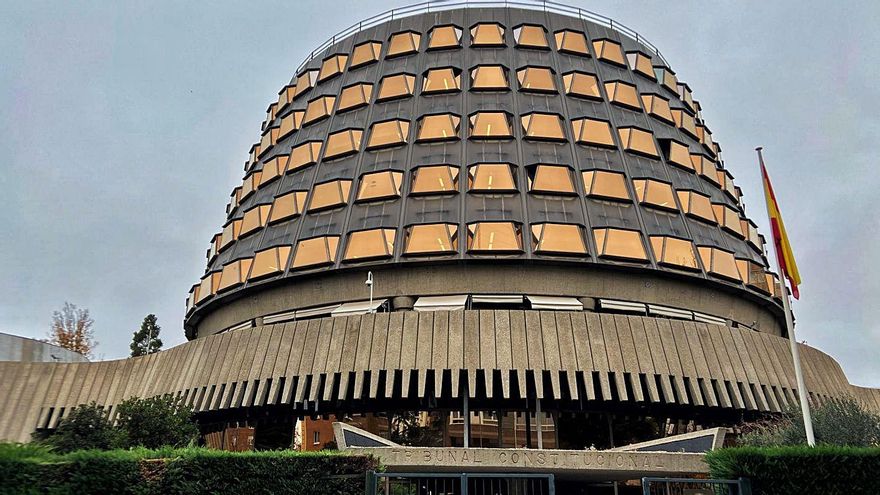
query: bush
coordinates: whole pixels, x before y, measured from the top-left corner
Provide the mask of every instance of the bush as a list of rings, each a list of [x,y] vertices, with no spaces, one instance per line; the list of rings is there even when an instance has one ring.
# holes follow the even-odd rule
[[[821,444],[844,446],[867,447],[880,445],[880,416],[865,409],[860,403],[848,397],[826,401],[820,406],[811,410],[816,441]],[[787,411],[781,419],[748,424],[744,429],[747,433],[742,436],[739,443],[746,446],[762,447],[806,444],[803,419],[800,408],[794,408]]]
[[[39,493],[39,484],[43,479],[44,471],[41,467],[41,463],[48,462],[56,457],[48,446],[33,443],[29,444],[7,444],[0,444],[0,493],[19,493],[24,494]],[[20,487],[16,492],[13,487]]]
[[[191,409],[179,399],[167,395],[144,399],[135,397],[123,401],[118,407],[117,427],[124,437],[125,446],[130,447],[140,446],[148,448],[157,448],[165,446],[182,447],[193,444],[197,441],[199,432]]]
[[[62,453],[85,449],[110,449],[122,447],[122,438],[119,431],[109,422],[103,409],[93,402],[88,405],[81,405],[71,410],[70,414],[61,420],[54,434],[47,438],[46,443],[58,452]]]
[[[753,495],[875,495],[880,493],[880,448],[865,448],[830,446],[811,447],[801,446],[775,447],[768,448],[744,447],[722,449],[709,452],[706,456],[712,478],[733,479],[741,477],[750,478]]]
[[[375,460],[368,457],[325,452],[307,453],[292,451],[243,452],[237,453],[198,448],[145,450],[83,451],[60,455],[38,448],[10,444],[0,446],[0,494],[73,493],[187,494],[196,493],[229,493],[268,494],[272,493],[330,495],[364,494],[366,473],[379,467]]]

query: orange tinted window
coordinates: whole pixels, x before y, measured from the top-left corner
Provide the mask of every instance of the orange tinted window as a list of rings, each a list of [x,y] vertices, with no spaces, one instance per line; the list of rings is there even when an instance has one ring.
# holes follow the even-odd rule
[[[327,141],[324,153],[324,160],[330,160],[340,158],[352,154],[357,153],[360,147],[363,131],[356,129],[350,129],[335,132],[329,135]]]
[[[455,48],[461,46],[461,42],[462,30],[456,26],[448,25],[446,26],[439,26],[435,27],[430,31],[429,35],[428,50],[439,49]]]
[[[460,117],[452,114],[440,114],[436,115],[426,115],[420,119],[418,133],[417,142],[423,142],[442,141],[458,139],[458,135],[460,122]]]
[[[688,147],[686,145],[673,141],[668,141],[668,146],[666,146],[666,158],[668,163],[694,172],[694,167],[691,161]]]
[[[391,36],[389,43],[389,48],[386,57],[402,56],[418,52],[421,35],[414,32],[409,31],[407,32],[396,33]]]
[[[517,77],[520,85],[520,89],[525,92],[556,93],[556,88],[553,73],[549,68],[543,67],[527,67],[517,71]]]
[[[545,49],[549,47],[544,29],[540,26],[536,25],[523,25],[514,29],[514,37],[517,47]]]
[[[301,127],[305,111],[293,111],[281,118],[279,130],[279,139],[283,138],[297,130]]]
[[[404,251],[405,255],[452,254],[457,251],[457,225],[442,223],[440,224],[431,224],[413,225],[407,229],[406,243]]]
[[[481,47],[504,46],[504,29],[500,24],[494,23],[482,23],[474,26],[470,30],[472,41],[472,46]]]
[[[610,228],[597,228],[593,230],[599,256],[604,257],[628,260],[647,261],[647,256],[638,231],[625,230]]]
[[[710,199],[709,197],[693,191],[683,190],[677,192],[677,193],[682,210],[688,215],[713,224],[716,222]]]
[[[246,211],[243,215],[240,233],[240,237],[244,237],[254,232],[263,227],[267,224],[271,205],[265,204],[267,205],[258,205]]]
[[[529,178],[529,190],[538,193],[563,194],[575,194],[576,192],[571,177],[571,172],[568,167],[560,165],[538,165],[534,167],[533,172]]]
[[[668,100],[658,95],[652,94],[644,94],[640,96],[646,111],[651,115],[667,123],[674,123],[671,112]]]
[[[362,83],[346,87],[342,90],[339,98],[338,113],[355,109],[368,105],[372,92],[373,84]]]
[[[306,191],[295,191],[276,197],[273,203],[269,219],[270,223],[278,222],[284,220],[292,218],[301,214],[304,208],[307,194]]]
[[[377,97],[377,102],[386,101],[399,98],[407,97],[413,94],[415,80],[415,76],[407,74],[398,74],[384,77],[381,81]]]
[[[348,59],[348,55],[342,54],[338,54],[324,59],[318,76],[318,82],[324,81],[342,73],[344,70]]]
[[[332,112],[335,101],[335,96],[323,96],[309,102],[305,112],[302,124],[307,125],[323,119],[329,116]]]
[[[351,60],[351,68],[360,67],[374,62],[378,60],[382,45],[380,42],[369,41],[355,46],[352,53]]]
[[[488,91],[505,90],[509,89],[506,70],[504,67],[496,65],[487,65],[485,66],[478,66],[471,70],[471,89],[477,91]]]
[[[532,235],[533,249],[536,253],[545,254],[580,255],[586,254],[587,250],[584,241],[581,228],[577,225],[569,224],[546,223],[532,225]]]
[[[460,74],[458,70],[450,67],[438,68],[428,70],[423,80],[422,94],[433,94],[453,92],[460,90]]]
[[[516,191],[516,185],[512,173],[510,165],[505,163],[485,163],[471,166],[468,168],[469,182],[468,190],[474,192],[509,192]]]
[[[521,116],[521,123],[523,130],[523,134],[525,139],[552,141],[566,141],[565,136],[562,126],[562,122],[559,116],[555,114],[535,113]]]
[[[315,185],[312,192],[312,196],[308,212],[333,208],[347,204],[352,180],[337,180]]]
[[[290,159],[288,165],[288,172],[292,172],[316,163],[323,143],[319,141],[309,141],[296,146],[291,150]]]
[[[734,254],[717,248],[704,246],[698,246],[698,251],[703,265],[710,274],[720,277],[736,281],[741,281]]]
[[[584,56],[589,56],[589,52],[585,35],[581,32],[568,30],[563,30],[555,33],[555,38],[557,49],[560,52]]]
[[[328,264],[335,262],[339,239],[339,236],[324,236],[298,241],[296,250],[291,267],[297,269],[312,267]]]
[[[346,261],[357,261],[371,259],[391,257],[394,251],[395,229],[375,229],[355,232],[350,234],[343,259]]]
[[[651,132],[633,127],[628,128],[621,128],[618,130],[622,144],[625,150],[649,156],[655,158],[659,158],[659,154]]]
[[[252,258],[247,258],[234,261],[223,266],[217,291],[224,291],[240,285],[244,283],[252,262]]]
[[[503,112],[478,112],[470,117],[470,138],[497,139],[509,138],[513,137],[509,116]]]
[[[637,110],[641,110],[638,94],[635,86],[619,81],[605,83],[605,90],[608,95],[609,101],[623,107]]]
[[[563,75],[563,80],[566,94],[573,96],[592,99],[602,99],[598,81],[595,75],[581,72],[571,72]]]
[[[468,224],[468,252],[509,252],[522,251],[522,241],[521,230],[519,226],[511,222],[480,222]]]
[[[651,61],[651,57],[641,52],[627,52],[627,58],[633,71],[652,80],[656,80]]]
[[[699,269],[693,244],[687,240],[672,237],[658,236],[650,236],[650,243],[656,259],[660,264],[675,266],[673,267],[695,270]]]
[[[409,131],[409,122],[404,120],[391,120],[389,121],[375,123],[371,126],[370,137],[367,146],[368,150],[397,146],[406,144]]]
[[[597,57],[601,60],[615,64],[624,66],[626,65],[622,50],[621,45],[614,41],[605,39],[593,41],[593,47]]]
[[[671,185],[667,183],[649,179],[635,179],[633,183],[637,198],[640,203],[644,205],[677,212],[678,208],[675,199],[675,195]]]
[[[458,190],[457,181],[459,171],[458,167],[454,167],[447,165],[420,166],[415,170],[411,194],[417,194],[446,193],[456,192]]]
[[[611,132],[610,124],[606,121],[598,120],[587,118],[581,118],[572,121],[573,134],[577,143],[581,144],[605,147],[616,147]]]
[[[399,197],[403,173],[398,171],[384,171],[365,174],[361,179],[357,195],[357,201],[371,201]]]
[[[291,250],[291,246],[279,246],[256,252],[253,261],[252,267],[247,280],[253,280],[283,272],[286,266]]]
[[[625,178],[622,173],[600,170],[582,171],[582,176],[587,196],[595,197],[605,199],[629,201],[631,199],[628,191],[626,187]]]

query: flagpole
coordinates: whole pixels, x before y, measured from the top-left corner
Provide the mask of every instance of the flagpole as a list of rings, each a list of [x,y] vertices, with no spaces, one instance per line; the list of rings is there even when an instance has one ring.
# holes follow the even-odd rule
[[[780,263],[778,248],[774,241],[773,248],[782,289],[782,296],[785,319],[798,389],[799,400],[803,416],[806,439],[809,446],[815,447],[815,439],[807,392],[799,355],[790,303],[788,286],[784,272]],[[767,179],[763,179],[763,171],[764,165],[761,146],[756,148],[762,169],[762,182]],[[766,197],[768,206],[772,198]],[[769,193],[765,185],[765,197]],[[768,217],[770,213],[768,209]]]

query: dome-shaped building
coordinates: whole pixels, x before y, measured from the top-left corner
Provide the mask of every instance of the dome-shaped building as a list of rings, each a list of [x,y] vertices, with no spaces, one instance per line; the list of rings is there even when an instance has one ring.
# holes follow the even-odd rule
[[[34,429],[52,429],[74,405],[96,401],[111,412],[126,397],[175,393],[194,408],[209,437],[234,425],[256,427],[256,446],[290,444],[294,419],[305,419],[305,448],[329,443],[328,422],[348,423],[401,444],[453,447],[610,448],[779,413],[798,399],[776,275],[769,271],[762,238],[743,206],[742,195],[688,87],[654,46],[620,24],[579,9],[544,4],[487,8],[437,2],[374,16],[316,48],[274,100],[244,167],[243,183],[233,190],[225,222],[210,242],[205,275],[190,291],[184,325],[189,343],[146,357],[107,362],[33,365],[26,374],[0,362],[0,372],[14,373],[22,399],[1,405],[0,438],[23,439]],[[852,395],[880,411],[880,392],[850,385],[837,362],[820,351],[800,345],[810,400]]]
[[[334,39],[305,62],[269,109],[260,140],[252,147],[241,186],[233,190],[226,222],[211,241],[206,274],[190,293],[186,326],[189,337],[210,335],[258,319],[273,321],[300,319],[293,311],[311,317],[378,309],[394,312],[429,307],[594,310],[625,302],[627,312],[644,313],[649,305],[694,319],[781,335],[775,277],[767,271],[762,239],[742,207],[741,196],[691,93],[652,46],[611,27],[577,17],[523,9],[466,8],[395,18]],[[364,282],[367,271],[373,271],[376,308],[370,308]]]

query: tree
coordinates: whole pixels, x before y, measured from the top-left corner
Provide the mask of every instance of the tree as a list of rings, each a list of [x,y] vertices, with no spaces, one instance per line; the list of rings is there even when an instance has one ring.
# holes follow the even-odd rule
[[[199,433],[198,427],[194,420],[192,410],[181,400],[167,395],[145,399],[134,397],[123,401],[117,408],[118,413],[117,426],[125,437],[125,442],[128,447],[142,446],[149,448],[157,448],[165,446],[180,447],[186,446],[196,441]]]
[[[81,354],[90,358],[94,349],[98,343],[94,340],[93,329],[94,320],[89,315],[88,309],[79,309],[76,305],[65,302],[62,310],[53,312],[49,338],[50,343]]]
[[[132,342],[130,346],[132,357],[146,355],[160,350],[163,344],[159,336],[161,328],[157,323],[157,317],[153,314],[149,314],[144,319],[139,330],[135,331],[133,334]]]
[[[102,408],[94,402],[90,404],[78,406],[71,410],[69,414],[60,421],[55,433],[45,441],[57,451],[63,453],[79,450],[96,449],[104,450],[122,447],[122,438],[119,431],[111,424]]]
[[[830,399],[812,410],[813,424],[816,441],[820,444],[861,447],[880,446],[880,416],[865,409],[862,404],[850,397]],[[745,445],[765,447],[770,446],[795,445],[806,444],[803,420],[800,408],[795,407],[790,409],[779,419],[748,424],[744,429],[745,433],[742,437],[740,443]]]

